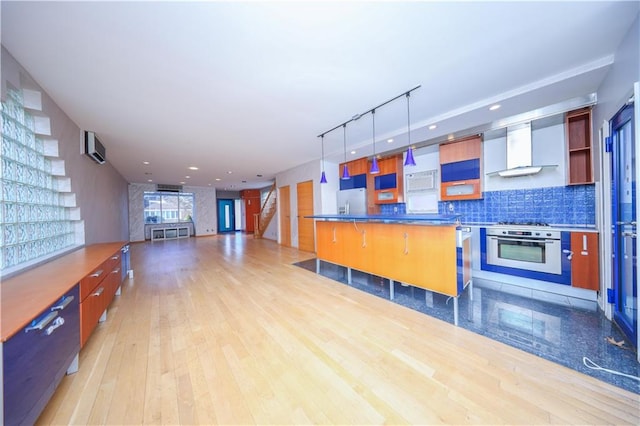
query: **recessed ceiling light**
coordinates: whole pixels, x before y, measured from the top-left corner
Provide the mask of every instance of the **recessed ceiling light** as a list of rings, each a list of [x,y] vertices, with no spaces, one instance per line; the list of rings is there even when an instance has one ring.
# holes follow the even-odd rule
[[[153,180],[152,179],[148,179],[148,182],[153,182]]]
[[[195,166],[189,166],[188,169],[191,170],[198,170],[199,168]]]
[[[215,178],[215,181],[221,181],[221,179],[219,178]]]
[[[357,151],[353,150],[352,149],[351,154],[356,154],[356,152]]]
[[[212,184],[208,184],[208,186],[212,186]]]
[[[453,140],[454,139],[454,135],[453,134],[449,134],[451,135],[448,135],[447,139],[449,140]]]
[[[499,104],[495,104],[491,106],[490,105],[489,110],[494,111],[500,108],[502,106]]]
[[[227,174],[232,174],[233,172],[232,171],[228,171]]]
[[[186,183],[187,182],[182,181],[182,182],[179,183],[184,185]]]
[[[184,177],[187,179],[188,179],[191,177],[188,175]]]
[[[437,128],[437,125],[433,124],[429,126],[429,130],[433,130]]]
[[[143,161],[144,166],[145,165],[149,165],[151,163],[148,161]]]
[[[388,138],[387,143],[393,143],[394,140],[393,139],[389,139]]]

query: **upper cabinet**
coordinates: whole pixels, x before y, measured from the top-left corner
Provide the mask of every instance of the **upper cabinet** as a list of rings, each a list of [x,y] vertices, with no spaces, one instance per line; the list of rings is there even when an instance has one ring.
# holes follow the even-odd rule
[[[441,201],[478,199],[482,198],[482,136],[474,136],[468,138],[440,145],[439,151],[441,174]]]
[[[374,197],[376,204],[398,203],[403,202],[403,196],[404,192],[403,185],[403,161],[402,154],[396,155],[378,160],[378,165],[381,173],[374,175]]]
[[[340,190],[359,188],[366,188],[367,184],[368,162],[367,158],[362,158],[350,161],[346,163],[341,163],[339,166],[339,174]],[[347,165],[350,177],[350,179],[342,179],[343,169],[345,164]]]
[[[566,115],[565,127],[568,153],[567,169],[567,185],[588,184],[594,182],[593,173],[593,162],[591,126],[591,107],[568,112]]]

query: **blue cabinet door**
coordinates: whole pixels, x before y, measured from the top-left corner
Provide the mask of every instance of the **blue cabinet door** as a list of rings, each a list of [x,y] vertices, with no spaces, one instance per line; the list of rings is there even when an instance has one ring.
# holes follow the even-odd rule
[[[4,424],[11,425],[34,424],[56,389],[80,348],[79,297],[78,285],[40,314],[29,325],[9,339],[3,346],[4,404]],[[53,312],[57,312],[56,317],[40,330],[29,328],[36,325]],[[51,309],[65,305],[63,309]]]

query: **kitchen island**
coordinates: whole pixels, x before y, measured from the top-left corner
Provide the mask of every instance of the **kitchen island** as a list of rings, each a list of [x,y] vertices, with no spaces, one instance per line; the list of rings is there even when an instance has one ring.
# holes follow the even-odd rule
[[[458,298],[468,285],[472,285],[471,272],[471,249],[470,232],[466,232],[460,227],[457,215],[316,215],[308,217],[315,219],[317,260],[315,272],[320,273],[320,262],[323,261],[342,266],[347,268],[347,282],[351,284],[351,269],[390,279],[390,299],[394,298],[394,282],[399,282],[453,297],[454,303],[454,324],[458,325]]]

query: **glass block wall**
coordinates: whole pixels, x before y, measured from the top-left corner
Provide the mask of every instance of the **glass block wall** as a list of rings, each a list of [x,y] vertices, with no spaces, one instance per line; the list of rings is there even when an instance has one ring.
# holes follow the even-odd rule
[[[39,128],[38,123],[47,123],[44,127],[48,127],[48,118],[40,116],[36,117],[25,108],[23,102],[23,91],[9,88],[6,98],[1,104],[2,135],[0,182],[2,186],[0,217],[0,273],[13,272],[83,242],[84,230],[78,236],[79,209],[75,208],[75,195],[68,192],[70,185],[62,170],[65,166],[62,160],[52,158],[57,155],[57,141],[40,137],[40,133],[47,133]]]

